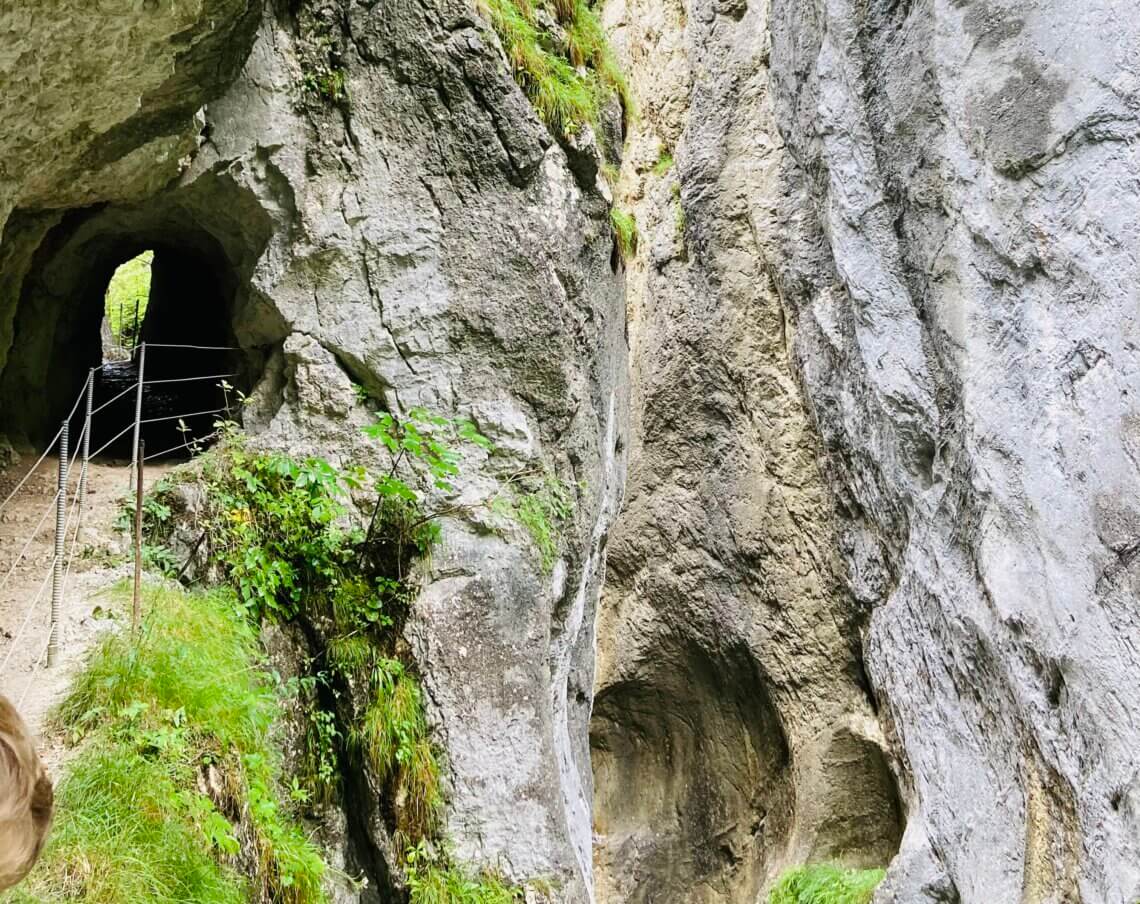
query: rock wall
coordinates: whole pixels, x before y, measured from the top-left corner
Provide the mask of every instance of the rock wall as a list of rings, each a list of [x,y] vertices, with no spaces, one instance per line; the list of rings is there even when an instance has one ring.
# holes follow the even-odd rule
[[[774,0],[771,59],[778,119],[813,215],[771,262],[796,327],[796,357],[828,451],[837,486],[864,538],[851,570],[884,575],[867,643],[868,671],[894,726],[913,786],[908,846],[915,862],[928,861],[927,845],[947,876],[936,899],[1123,902],[1140,893],[1136,763],[1139,662],[1135,645],[1136,433],[1135,223],[1136,39],[1128,4],[997,3],[803,4]],[[902,862],[882,899],[916,901]]]
[[[837,860],[859,866],[883,865],[897,850],[903,817],[862,665],[860,634],[868,602],[843,584],[840,551],[849,538],[818,465],[820,441],[800,392],[784,305],[751,214],[753,204],[773,204],[783,150],[771,106],[766,7],[701,1],[631,0],[607,6],[607,24],[631,77],[641,116],[629,143],[616,201],[638,219],[641,250],[626,281],[633,385],[631,465],[624,506],[609,549],[607,583],[599,628],[599,655],[593,730],[599,901],[754,902],[781,870],[804,860]]]
[[[840,616],[830,650],[858,641],[904,798],[907,832],[878,901],[1134,901],[1138,893],[1136,571],[1135,333],[1136,34],[1124,3],[867,2],[611,4],[611,22],[623,37],[646,103],[648,126],[674,154],[687,265],[674,263],[681,251],[653,165],[656,149],[632,150],[623,187],[646,229],[643,284],[630,280],[635,436],[627,509],[614,544],[606,616],[668,622],[668,634],[709,633],[696,613],[727,570],[734,601],[756,594],[744,576],[772,575],[768,598],[796,600],[755,618],[772,630],[803,604],[808,573]],[[732,570],[730,555],[693,557],[694,549],[747,547],[730,502],[790,471],[800,505],[816,474],[808,448],[817,442],[831,500],[796,520],[819,545],[787,549],[790,575],[768,560]],[[732,455],[760,457],[767,425],[778,425],[777,461],[733,491]],[[610,679],[645,670],[643,651],[622,648],[600,672],[599,707]],[[797,707],[812,699],[820,673],[797,666]],[[769,549],[791,534],[769,515],[757,532]],[[779,669],[761,674],[782,721]],[[694,275],[697,291],[678,289],[665,277],[681,268]],[[657,536],[632,526],[658,505]],[[841,574],[850,607],[826,579]],[[781,657],[804,648],[796,639],[778,644]],[[749,655],[764,664],[772,655],[757,645]],[[677,394],[653,398],[655,380]],[[718,639],[733,619],[718,616]],[[809,411],[808,426],[787,412]]]
[[[173,243],[216,272],[251,392],[245,423],[263,442],[340,461],[382,459],[359,430],[379,405],[398,412],[415,405],[471,417],[499,450],[465,459],[458,499],[472,514],[448,519],[406,636],[429,698],[430,718],[446,752],[449,805],[445,829],[460,860],[500,869],[513,880],[542,879],[562,901],[586,900],[592,883],[589,816],[592,788],[587,737],[593,675],[594,614],[606,540],[624,479],[627,402],[622,275],[614,268],[606,186],[576,174],[513,80],[494,36],[466,1],[271,3],[250,13],[244,3],[187,4],[178,12],[148,1],[119,11],[156,29],[66,33],[73,68],[57,71],[59,102],[75,108],[37,143],[56,143],[71,156],[54,170],[35,170],[27,156],[5,161],[19,176],[4,186],[1,309],[14,331],[14,355],[1,381],[9,421],[47,381],[48,362],[64,360],[85,325],[97,350],[99,290],[118,262],[143,248]],[[503,475],[548,471],[573,489],[574,515],[564,531],[561,556],[548,574],[521,528],[492,521],[486,505],[502,488]],[[363,871],[374,880],[362,900],[387,900],[384,823],[364,790],[346,805],[359,833],[340,854],[349,872]],[[17,71],[16,62],[54,41],[60,24],[6,11],[5,79],[19,78],[24,98],[55,97]],[[119,137],[69,143],[79,120]],[[11,139],[30,114],[8,105],[5,137]],[[125,71],[108,62],[144,53],[149,64]],[[81,66],[89,41],[107,55]],[[91,143],[117,151],[92,154]]]
[[[1067,4],[1052,0],[609,0],[605,18],[640,105],[616,195],[640,223],[640,250],[624,272],[612,255],[608,188],[576,151],[573,165],[524,101],[491,34],[466,1],[126,1],[59,4],[58,16],[11,3],[0,9],[0,429],[35,439],[30,403],[54,410],[91,363],[72,353],[81,339],[97,350],[99,288],[119,262],[144,247],[177,246],[184,272],[207,267],[251,392],[246,424],[267,443],[348,458],[375,454],[358,431],[377,404],[469,414],[502,450],[465,461],[461,497],[476,514],[450,520],[405,638],[421,669],[452,782],[447,828],[461,858],[548,882],[558,900],[755,902],[781,868],[813,858],[892,866],[879,902],[1130,902],[1140,896],[1140,672],[1135,643],[1140,519],[1135,237],[1138,25],[1125,0]],[[522,533],[496,533],[481,507],[516,470],[552,471],[577,490],[561,559],[547,574]],[[342,856],[352,870],[385,858],[383,827],[370,811]],[[611,566],[600,616],[594,610],[607,554]],[[629,458],[627,497],[611,537]]]

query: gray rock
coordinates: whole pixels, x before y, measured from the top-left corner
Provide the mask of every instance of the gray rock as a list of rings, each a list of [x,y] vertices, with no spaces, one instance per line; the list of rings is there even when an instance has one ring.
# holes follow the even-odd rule
[[[607,22],[630,69],[641,115],[633,133],[615,199],[637,217],[643,251],[627,273],[633,415],[631,465],[625,502],[609,548],[607,584],[598,629],[598,672],[593,728],[599,902],[749,902],[766,899],[766,890],[784,867],[808,859],[881,866],[895,853],[902,830],[902,809],[861,667],[860,630],[867,612],[842,579],[843,524],[818,463],[819,442],[791,360],[784,306],[772,277],[767,248],[752,226],[751,205],[770,202],[781,146],[768,94],[766,13],[762,6],[632,0],[607,6]]]
[[[50,435],[98,352],[101,291],[116,263],[151,246],[185,332],[211,324],[238,346],[247,425],[265,445],[347,461],[380,457],[360,430],[379,408],[420,406],[473,418],[499,444],[497,455],[468,454],[441,550],[422,569],[423,598],[406,630],[450,764],[447,827],[462,858],[549,883],[560,901],[757,901],[784,867],[816,858],[890,867],[881,902],[1130,902],[1140,896],[1140,691],[1137,632],[1140,430],[1136,323],[1137,19],[1125,0],[1004,4],[991,0],[610,0],[604,15],[641,106],[615,198],[638,217],[641,253],[622,274],[612,271],[608,200],[592,135],[563,148],[545,131],[511,77],[495,37],[462,0],[261,5],[244,0],[147,3],[46,14],[23,3],[0,8],[0,430],[18,444]],[[487,511],[506,472],[539,468],[558,475],[576,494],[557,564],[544,573],[525,533]],[[392,847],[367,781],[354,804],[366,810],[342,859],[386,880]],[[202,274],[200,299],[174,275]],[[605,604],[594,617],[608,554]],[[619,519],[627,456],[633,466]]]
[[[54,143],[62,162],[39,168],[4,144],[5,164],[20,177],[1,192],[0,310],[15,336],[2,336],[7,365],[0,380],[6,425],[14,435],[39,435],[88,366],[84,342],[97,343],[102,286],[128,249],[143,246],[214,282],[191,313],[197,321],[219,319],[222,344],[238,344],[249,426],[263,445],[372,465],[385,460],[360,430],[379,406],[399,413],[414,405],[476,419],[500,445],[495,456],[467,455],[456,493],[468,513],[448,519],[445,542],[423,574],[423,600],[406,632],[428,692],[430,720],[446,749],[450,789],[446,829],[462,859],[521,881],[541,878],[564,901],[587,900],[591,888],[589,721],[595,609],[603,567],[603,551],[624,478],[628,392],[621,277],[612,270],[608,204],[592,183],[584,190],[511,76],[495,37],[464,1],[377,4],[352,0],[253,11],[233,0],[215,0],[172,12],[100,11],[110,22],[141,17],[150,23],[132,39],[141,64],[118,69],[104,90],[78,73],[124,56],[128,32],[105,24],[0,12],[4,81],[18,80],[19,92],[4,91],[5,139],[24,140],[36,114],[56,131],[33,136],[35,144]],[[572,490],[574,505],[553,575],[543,574],[527,533],[503,524],[504,538],[487,532],[487,506],[506,473],[537,467],[558,475]],[[370,787],[349,802],[352,852],[337,859],[387,882],[392,849]],[[13,71],[22,53],[32,57],[59,36],[58,91]],[[97,139],[73,137],[86,117],[116,134],[115,151],[92,156]],[[341,72],[346,92],[332,98],[318,77]],[[55,115],[41,106],[48,100],[72,108]]]
[[[1129,500],[1138,485],[1138,464],[1130,449],[1137,385],[1132,304],[1135,179],[1136,98],[1126,49],[1136,38],[1128,3],[1088,3],[1076,18],[1065,4],[915,3],[902,6],[774,2],[770,29],[777,116],[790,156],[786,184],[806,192],[812,215],[765,226],[786,235],[774,271],[795,328],[794,353],[826,447],[837,491],[858,512],[890,576],[875,603],[867,649],[868,672],[895,728],[913,792],[910,808],[964,902],[1030,900],[1124,902],[1140,895],[1135,766],[1138,662]]]
[[[630,277],[635,440],[627,505],[612,547],[609,604],[624,624],[703,646],[734,636],[732,612],[768,574],[766,624],[815,610],[839,613],[831,661],[846,639],[866,667],[914,838],[894,861],[882,900],[1132,902],[1138,893],[1135,773],[1137,686],[1134,531],[1135,446],[1134,236],[1136,89],[1126,51],[1136,42],[1126,4],[1102,1],[1074,11],[1065,4],[774,2],[747,5],[609,4],[610,23],[625,44],[646,113],[617,193],[651,234],[642,287]],[[826,483],[813,519],[794,518],[820,550],[799,542],[775,561],[735,564],[746,539],[730,500],[765,485],[767,472],[737,485],[735,455],[795,470],[780,499],[805,493],[818,448]],[[777,707],[785,682],[796,688],[789,723],[815,709],[821,670],[790,662],[804,647],[800,629],[747,653],[766,667],[758,681]],[[662,147],[673,152],[682,217],[668,217],[666,193],[646,173]],[[622,641],[612,659],[637,681],[652,684],[654,651]],[[637,901],[656,880],[676,889],[677,875],[651,868],[611,899]],[[721,574],[731,575],[730,605],[698,618]],[[768,517],[753,532],[768,548],[796,534]],[[823,577],[821,602],[807,602],[801,582],[811,573]],[[624,862],[603,839],[606,864],[644,863],[642,841]],[[782,395],[784,410],[808,412],[794,429],[771,408]],[[691,850],[692,828],[672,829],[674,852]],[[857,714],[857,693],[819,695]],[[780,868],[779,847],[758,846],[766,870]],[[722,887],[709,900],[747,900],[750,893]],[[797,807],[788,831],[813,834]],[[793,774],[803,758],[786,724]],[[606,699],[607,668],[599,668],[599,711]],[[730,785],[731,768],[716,767],[712,778]],[[648,821],[626,800],[638,833]],[[825,582],[828,574],[843,575],[846,593]],[[782,563],[795,564],[796,581],[779,575]],[[796,776],[797,803],[812,798]],[[702,875],[740,876],[728,865]],[[787,848],[791,863],[813,856]],[[795,438],[810,451],[794,460]],[[630,706],[631,732],[644,732]],[[762,376],[762,397],[748,390]]]

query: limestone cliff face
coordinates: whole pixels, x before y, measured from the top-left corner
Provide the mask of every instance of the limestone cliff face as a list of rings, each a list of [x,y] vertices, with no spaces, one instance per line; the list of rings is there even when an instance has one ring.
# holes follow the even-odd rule
[[[627,507],[615,539],[605,617],[680,624],[669,636],[697,630],[702,650],[753,623],[773,632],[809,613],[839,612],[824,661],[837,664],[846,639],[863,661],[904,800],[906,835],[878,901],[1132,901],[1138,893],[1136,580],[1136,261],[1136,34],[1128,4],[866,3],[774,1],[770,3],[612,4],[610,13],[647,106],[645,125],[676,157],[675,176],[651,173],[656,148],[633,149],[621,187],[648,231],[641,282],[630,280],[635,439]],[[845,697],[800,665],[789,714],[780,704],[788,661],[822,636],[801,630],[772,648],[754,642],[748,654],[785,730],[795,804],[804,796],[795,738],[803,715],[823,700],[860,710],[853,684]],[[620,648],[600,674],[599,714],[613,684],[649,674],[641,650]],[[722,581],[738,619],[698,616]],[[656,536],[632,526],[656,508],[670,516]],[[742,562],[752,542],[743,508],[770,556]],[[672,179],[683,216],[683,240],[674,229],[677,204],[660,184]],[[707,875],[731,876],[740,867],[727,858]],[[733,504],[772,484],[778,487],[746,507]],[[640,830],[638,802],[618,801]],[[829,493],[818,492],[813,443]],[[806,538],[778,526],[786,513]],[[663,403],[655,388],[685,387]],[[622,847],[629,864],[646,845]],[[726,889],[711,899],[747,900]]]
[[[1087,3],[1076,16],[1066,4],[918,3],[911,5],[795,4],[774,2],[771,29],[778,118],[814,216],[794,232],[775,271],[797,327],[796,353],[841,493],[863,540],[852,570],[883,574],[867,645],[868,670],[898,735],[913,787],[909,858],[934,856],[962,900],[1134,900],[1140,887],[1136,764],[1139,662],[1136,646],[1137,423],[1135,207],[1137,86],[1131,69],[1137,26],[1125,3]],[[900,865],[897,901],[913,900]]]
[[[469,416],[500,448],[493,460],[473,455],[464,465],[460,500],[477,514],[448,520],[406,635],[430,699],[430,717],[446,753],[449,805],[446,830],[460,859],[501,869],[514,880],[541,878],[566,901],[588,900],[591,886],[591,777],[587,739],[593,672],[594,613],[607,533],[624,479],[627,374],[621,277],[611,263],[613,245],[603,185],[579,180],[513,80],[495,38],[467,2],[358,2],[153,4],[122,3],[133,30],[79,18],[74,34],[62,18],[2,13],[5,140],[18,146],[5,154],[1,308],[15,335],[4,343],[4,428],[34,438],[44,423],[27,399],[73,395],[91,363],[74,351],[97,339],[101,292],[115,266],[145,246],[181,255],[189,275],[209,273],[227,338],[239,345],[251,398],[245,422],[263,441],[344,461],[376,454],[359,431],[380,403],[397,412],[414,405]],[[523,531],[492,532],[480,505],[501,489],[501,474],[546,469],[574,489],[574,512],[559,559],[547,574]],[[390,845],[373,791],[366,789],[348,805],[347,869],[374,879],[363,900],[389,900],[384,860]],[[65,60],[40,81],[19,66],[43,47]]]
[[[641,115],[630,141],[616,200],[638,218],[641,251],[627,278],[632,387],[631,465],[623,510],[609,548],[607,584],[599,627],[598,681],[593,726],[599,900],[613,902],[753,902],[779,870],[806,860],[840,859],[863,866],[884,864],[896,850],[901,830],[900,807],[861,663],[859,631],[865,611],[841,580],[842,525],[820,470],[818,438],[797,384],[785,311],[749,218],[752,203],[767,203],[777,185],[771,170],[781,151],[768,88],[766,19],[763,7],[722,10],[718,3],[639,0],[607,7],[607,24],[633,78]]]
[[[183,283],[181,330],[211,322],[240,352],[247,427],[264,442],[345,460],[374,454],[359,430],[377,404],[468,414],[498,444],[499,456],[466,460],[460,494],[471,515],[449,519],[404,638],[421,671],[450,777],[447,831],[462,859],[542,881],[557,901],[753,903],[785,866],[821,859],[891,867],[877,902],[1129,902],[1140,896],[1140,665],[1137,640],[1140,435],[1137,316],[1137,19],[1129,2],[1043,0],[608,0],[605,21],[639,104],[615,198],[639,220],[640,249],[624,269],[612,254],[608,187],[550,137],[512,79],[496,40],[467,0],[195,0],[0,5],[0,431],[33,441],[49,432],[97,354],[102,290],[117,263],[150,246]],[[524,534],[496,533],[480,514],[507,471],[549,471],[577,489],[560,559],[548,574]],[[385,900],[390,845],[374,789],[364,784],[347,808],[338,858],[376,881],[356,899]]]

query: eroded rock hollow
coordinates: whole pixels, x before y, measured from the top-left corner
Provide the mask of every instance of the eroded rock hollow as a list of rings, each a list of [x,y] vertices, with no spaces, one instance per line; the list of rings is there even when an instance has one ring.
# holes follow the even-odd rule
[[[422,679],[448,775],[445,833],[463,862],[494,868],[564,904],[754,904],[787,869],[809,861],[888,869],[878,904],[1132,903],[1140,894],[1140,625],[1137,613],[1140,461],[1137,295],[1137,19],[1132,2],[962,0],[608,0],[599,10],[637,116],[602,110],[600,129],[625,140],[619,174],[585,135],[555,134],[532,109],[484,7],[464,0],[196,0],[186,3],[120,1],[47,14],[24,4],[0,5],[0,427],[17,446],[49,438],[100,352],[101,297],[115,267],[144,248],[155,250],[155,280],[144,339],[233,348],[218,362],[248,393],[243,425],[265,445],[342,460],[372,454],[361,428],[379,406],[396,413],[417,406],[470,418],[498,447],[497,458],[465,468],[458,491],[468,514],[448,517],[403,637]],[[496,530],[480,516],[506,471],[556,474],[575,497],[554,563],[544,568],[524,533]],[[390,846],[372,787],[342,807],[351,838],[330,839],[332,860],[376,880],[353,900],[398,899],[386,878]],[[635,218],[637,249],[614,247],[611,204]]]

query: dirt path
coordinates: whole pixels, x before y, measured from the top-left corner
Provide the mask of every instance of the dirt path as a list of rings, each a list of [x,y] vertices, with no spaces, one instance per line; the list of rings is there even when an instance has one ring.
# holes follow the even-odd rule
[[[40,734],[48,711],[61,700],[77,667],[99,636],[119,623],[109,615],[108,587],[131,575],[129,536],[114,530],[122,499],[127,495],[130,469],[127,462],[93,462],[90,468],[81,529],[76,533],[78,467],[69,482],[66,563],[58,665],[48,670],[45,655],[49,629],[58,459],[48,455],[18,492],[0,511],[0,651],[0,690],[14,702],[34,733]],[[29,455],[0,474],[0,500],[6,499],[36,459]],[[148,466],[145,479],[148,487],[169,470],[169,466]],[[49,764],[58,763],[60,751],[50,747],[43,752]]]

